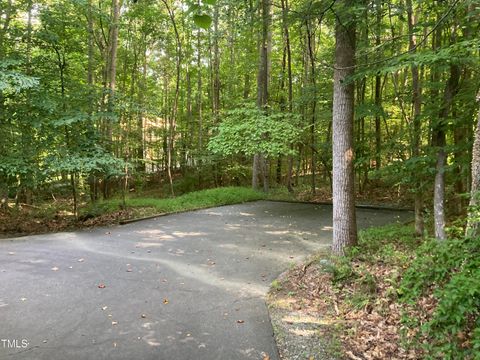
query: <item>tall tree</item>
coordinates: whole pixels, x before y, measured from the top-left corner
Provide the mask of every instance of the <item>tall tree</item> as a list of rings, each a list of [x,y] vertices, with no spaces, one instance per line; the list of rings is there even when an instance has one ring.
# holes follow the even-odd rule
[[[447,156],[446,149],[446,127],[454,96],[457,94],[460,75],[459,65],[453,64],[450,67],[450,74],[446,84],[437,124],[435,126],[433,134],[434,138],[433,141],[437,149],[436,173],[434,187],[434,211],[435,233],[435,237],[440,240],[446,240],[446,235],[445,228],[446,224],[445,211],[445,172]]]
[[[422,129],[421,125],[421,87],[420,82],[419,69],[417,64],[412,64],[411,69],[412,82],[413,124],[412,149],[412,157],[420,157],[421,137],[421,133]],[[414,202],[415,216],[415,232],[417,236],[423,236],[424,232],[423,197],[421,186],[421,182],[417,179],[415,179],[415,198]],[[417,42],[416,36],[414,30],[416,23],[416,16],[412,4],[412,0],[406,0],[408,29],[409,35],[409,50],[412,54],[416,52]]]
[[[338,6],[337,17],[335,28],[335,37],[336,41],[335,50],[334,86],[333,105],[333,228],[333,238],[332,251],[338,255],[343,255],[346,246],[356,245],[357,235],[355,205],[354,178],[353,118],[354,114],[354,83],[348,78],[354,73],[355,63],[356,25],[348,9],[355,3],[351,0],[342,0],[337,2]]]
[[[271,24],[272,15],[271,13],[272,7],[271,0],[261,0],[260,7],[261,10],[262,24],[261,38],[259,46],[259,62],[257,80],[257,105],[262,111],[266,112],[268,111],[267,107],[269,98],[269,84],[271,60],[270,58],[271,50],[271,39],[272,41]],[[252,178],[252,188],[258,188],[258,179],[260,174],[262,178],[263,186],[264,191],[268,191],[269,186],[268,182],[267,161],[263,153],[254,154]]]
[[[466,236],[474,237],[479,235],[480,228],[479,213],[478,207],[480,203],[480,91],[476,95],[476,100],[478,107],[477,118],[477,122],[474,137],[474,142],[472,151],[471,174],[472,179],[471,184],[470,196],[468,221],[466,229]]]

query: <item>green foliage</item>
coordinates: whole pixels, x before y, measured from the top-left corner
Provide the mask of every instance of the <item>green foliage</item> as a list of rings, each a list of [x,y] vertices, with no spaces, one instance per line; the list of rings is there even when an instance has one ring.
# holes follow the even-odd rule
[[[275,279],[271,284],[271,288],[277,291],[281,291],[283,288],[282,284],[281,283],[278,279]]]
[[[435,175],[435,159],[434,154],[426,154],[426,155],[415,157],[411,157],[405,160],[392,162],[374,174],[374,177],[384,180],[387,183],[393,185],[403,185],[409,188],[409,191],[413,193],[418,192],[424,192],[427,184],[431,183]],[[418,187],[415,186],[416,183]]]
[[[8,60],[4,60],[0,59],[0,92],[3,92],[5,94],[14,94],[26,89],[30,89],[35,87],[39,85],[38,79],[34,77],[26,75],[14,68],[20,65],[19,61]]]
[[[464,359],[475,358],[475,354],[479,353],[480,345],[480,238],[468,238],[466,239],[454,239],[443,242],[432,240],[428,241],[418,249],[415,259],[404,275],[400,289],[402,300],[413,304],[423,295],[432,291],[437,304],[428,321],[421,326],[419,335],[426,340],[422,345],[430,358],[457,359]],[[405,322],[411,326],[418,326],[417,322],[410,320]],[[465,341],[470,341],[469,347],[464,345]]]
[[[192,18],[195,25],[208,31],[212,23],[212,18],[208,14],[204,13],[209,10],[209,6],[216,4],[216,0],[203,0],[200,4],[194,3],[189,4],[188,13],[194,13]]]
[[[325,268],[326,272],[331,272],[333,276],[333,283],[338,284],[348,282],[354,279],[358,276],[357,272],[352,267],[350,259],[342,257],[335,260],[330,267],[328,264]]]
[[[324,266],[324,270],[332,273],[334,283],[341,288],[344,284],[353,283],[355,291],[346,301],[354,307],[360,308],[375,300],[376,286],[376,278],[367,268],[374,268],[376,263],[386,264],[397,269],[391,273],[391,279],[387,282],[393,286],[390,294],[392,301],[400,302],[405,308],[403,323],[405,333],[412,331],[417,334],[416,339],[409,338],[408,346],[423,348],[426,359],[476,359],[480,346],[480,238],[458,238],[442,242],[432,239],[424,240],[419,246],[419,239],[414,236],[412,226],[392,225],[362,231],[359,240],[359,246],[350,248],[347,257],[336,258]]]
[[[82,151],[63,154],[59,154],[56,156],[47,157],[45,160],[45,174],[51,176],[59,173],[75,173],[87,175],[95,172],[104,174],[108,176],[116,176],[123,175],[125,171],[125,167],[128,166],[123,160],[116,158],[97,146],[90,149],[86,149]]]
[[[210,16],[203,14],[194,14],[193,17],[193,19],[196,25],[204,29],[208,29],[210,26],[212,22],[212,18]]]
[[[402,264],[406,264],[408,260],[408,253],[418,246],[419,240],[413,236],[415,231],[412,227],[399,224],[394,224],[381,227],[373,228],[360,231],[358,245],[348,249],[348,257],[357,259],[370,261],[374,260],[387,261],[391,263]]]
[[[225,113],[224,119],[217,129],[217,134],[210,141],[208,145],[208,149],[215,153],[218,153],[226,156],[240,154],[251,156],[257,153],[261,153],[268,157],[272,157],[280,155],[294,155],[295,153],[291,146],[296,143],[301,132],[299,124],[300,118],[294,114],[277,112],[266,113],[253,104],[245,104],[245,105]]]

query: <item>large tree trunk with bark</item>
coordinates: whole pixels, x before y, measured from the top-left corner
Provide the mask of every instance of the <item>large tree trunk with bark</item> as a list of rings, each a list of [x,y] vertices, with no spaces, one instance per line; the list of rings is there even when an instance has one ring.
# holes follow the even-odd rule
[[[477,118],[477,124],[474,136],[474,142],[472,150],[471,175],[471,191],[469,207],[468,221],[466,231],[466,236],[475,237],[480,235],[480,230],[479,212],[478,207],[480,203],[480,132],[480,106],[479,106]],[[480,105],[480,91],[479,91],[476,98],[477,104]]]
[[[353,163],[354,159],[353,144],[354,87],[354,82],[347,79],[354,73],[355,59],[355,23],[351,19],[351,15],[344,13],[339,15],[335,30],[336,43],[335,56],[333,109],[333,241],[332,250],[337,255],[343,255],[346,246],[351,246],[357,244],[357,236],[354,185],[354,170]],[[348,0],[338,1],[346,10],[353,3]]]

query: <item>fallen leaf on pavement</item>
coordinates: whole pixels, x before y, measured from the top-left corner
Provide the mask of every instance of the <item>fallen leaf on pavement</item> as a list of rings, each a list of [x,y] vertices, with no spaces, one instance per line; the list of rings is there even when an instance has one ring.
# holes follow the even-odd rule
[[[169,302],[169,300],[165,298],[164,300],[163,298],[163,303],[166,304],[170,303]]]
[[[237,323],[242,324],[244,323],[244,320],[237,320]]]

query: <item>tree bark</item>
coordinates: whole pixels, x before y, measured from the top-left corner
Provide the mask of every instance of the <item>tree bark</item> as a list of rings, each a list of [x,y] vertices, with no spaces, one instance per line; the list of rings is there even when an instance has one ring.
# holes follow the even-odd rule
[[[354,113],[354,85],[352,81],[344,83],[354,73],[355,59],[355,23],[351,18],[351,14],[344,13],[338,16],[335,29],[336,44],[335,51],[334,89],[333,100],[333,240],[332,249],[335,255],[344,255],[345,247],[357,244],[357,236],[354,187],[353,119]],[[350,0],[342,0],[337,2],[346,9],[353,4]]]
[[[219,114],[220,104],[220,65],[219,42],[218,40],[219,36],[219,28],[218,30],[219,22],[219,5],[217,4],[215,5],[213,22],[214,27],[213,46],[213,90],[213,109],[214,122],[217,123]]]
[[[422,130],[420,117],[421,113],[421,90],[419,72],[418,66],[414,64],[411,68],[412,82],[413,124],[412,151],[412,157],[419,157],[420,155],[421,134]],[[423,236],[424,232],[424,221],[423,210],[424,204],[423,199],[423,195],[421,187],[421,181],[417,179],[415,182],[415,198],[414,202],[415,210],[415,234],[418,236]],[[406,0],[408,29],[409,34],[409,52],[416,52],[416,45],[417,47],[416,37],[414,34],[414,28],[416,21],[412,6],[412,0]]]
[[[374,102],[376,107],[375,124],[375,167],[378,171],[381,167],[381,120],[379,112],[381,107],[381,77],[378,72],[375,77],[375,95]],[[380,53],[378,50],[381,44],[381,37],[380,39],[381,32],[382,10],[382,0],[377,0],[376,3],[377,8],[376,11],[376,20],[377,24],[375,39],[375,43],[377,47],[377,53],[376,51],[377,58],[380,58]]]
[[[479,194],[480,196],[480,108],[479,106],[477,117],[477,124],[474,136],[474,143],[472,149],[471,176],[471,184],[468,219],[465,236],[469,237],[476,237],[480,235],[480,228],[479,211],[478,207],[480,203]],[[477,104],[480,105],[480,90],[476,97]]]
[[[313,91],[312,109],[310,127],[310,138],[312,150],[311,155],[311,160],[310,164],[311,170],[311,191],[314,196],[316,192],[316,122],[316,111],[317,99],[316,101],[317,93],[316,87],[315,58],[315,34],[311,28],[310,20],[306,20],[307,46],[308,59],[307,63],[309,64],[310,69],[309,73],[310,81]]]
[[[113,133],[113,129],[111,117],[114,110],[115,95],[116,85],[116,65],[118,45],[119,24],[120,14],[120,0],[112,0],[112,20],[110,30],[110,41],[109,39],[110,47],[109,59],[108,80],[108,90],[109,88],[108,105],[109,118],[107,121],[107,137],[108,147],[112,150]]]
[[[173,179],[172,175],[173,159],[173,152],[175,132],[176,124],[178,113],[179,90],[180,84],[181,58],[181,44],[180,37],[177,26],[173,9],[168,4],[167,0],[162,0],[167,9],[168,14],[172,24],[174,30],[176,45],[176,66],[175,89],[175,93],[173,101],[171,114],[169,124],[169,138],[167,150],[167,172],[169,180],[171,195],[174,196]]]
[[[437,148],[437,154],[436,173],[434,187],[434,212],[435,236],[437,240],[446,240],[446,235],[445,228],[446,224],[445,215],[445,169],[447,157],[445,146],[446,146],[446,121],[452,105],[453,99],[458,90],[460,70],[458,65],[452,64],[450,67],[450,75],[446,85],[443,98],[443,103],[438,118],[438,123],[435,127],[433,142]]]
[[[203,106],[202,101],[202,76],[201,69],[202,71],[201,58],[201,31],[202,30],[198,29],[197,34],[197,101],[198,123],[198,151],[200,155],[203,147],[203,115],[202,110]]]
[[[286,57],[286,61],[288,81],[288,110],[291,114],[293,110],[293,80],[292,75],[291,54],[291,50],[289,30],[288,21],[289,9],[289,5],[288,0],[281,0],[282,12],[282,21],[284,36],[285,49]],[[290,193],[293,192],[292,182],[293,164],[293,157],[291,154],[288,158],[287,178],[286,180],[287,188]]]
[[[271,12],[272,8],[271,0],[262,0],[261,3],[262,25],[262,35],[259,48],[259,64],[257,80],[257,105],[261,110],[266,112],[268,103],[269,93],[268,89],[270,73],[270,58],[272,37],[271,28],[271,24],[272,16]],[[252,188],[258,188],[258,175],[261,174],[263,185],[263,190],[268,192],[269,186],[268,181],[269,181],[267,172],[268,168],[264,154],[259,153],[254,156],[252,176]]]

